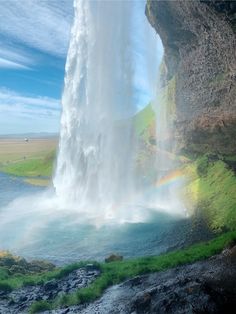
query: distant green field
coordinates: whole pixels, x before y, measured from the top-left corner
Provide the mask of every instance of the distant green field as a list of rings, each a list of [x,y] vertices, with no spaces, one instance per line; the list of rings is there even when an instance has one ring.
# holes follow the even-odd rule
[[[48,185],[53,172],[53,168],[56,152],[57,142],[58,142],[57,138],[50,138],[46,139],[32,139],[28,141],[24,141],[24,139],[0,139],[0,171],[13,175],[18,176],[26,177],[25,181],[31,184],[40,185]]]
[[[56,139],[33,139],[26,143],[23,139],[4,139],[0,140],[0,171],[13,175],[18,176],[26,177],[25,181],[31,184],[40,185],[45,185],[49,184],[51,176],[52,176],[57,144],[58,140]],[[137,134],[143,138],[148,138],[150,131],[150,126],[152,126],[155,120],[155,115],[150,103],[133,117],[134,121],[134,124]]]
[[[53,151],[46,155],[45,157],[41,158],[28,159],[17,162],[12,163],[2,166],[1,169],[2,171],[12,175],[28,177],[51,177],[53,169],[53,165],[55,157],[55,151]]]

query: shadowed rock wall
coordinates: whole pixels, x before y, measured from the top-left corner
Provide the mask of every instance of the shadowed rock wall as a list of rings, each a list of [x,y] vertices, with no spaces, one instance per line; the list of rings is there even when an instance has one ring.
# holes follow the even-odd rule
[[[150,23],[161,37],[165,51],[164,59],[167,70],[165,77],[167,83],[174,75],[176,79],[176,89],[175,93],[176,103],[176,117],[175,122],[176,136],[180,150],[199,153],[212,152],[229,155],[236,153],[236,39],[235,35],[236,27],[236,1],[170,1],[148,0],[146,8],[146,14]]]

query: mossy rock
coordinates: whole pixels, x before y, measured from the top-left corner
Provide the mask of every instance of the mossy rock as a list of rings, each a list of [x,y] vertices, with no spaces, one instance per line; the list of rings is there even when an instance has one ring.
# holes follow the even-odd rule
[[[39,272],[50,271],[54,269],[55,267],[55,265],[49,262],[40,260],[34,260],[29,263],[28,264],[29,271],[30,270],[34,272]]]
[[[9,270],[10,274],[25,274],[27,273],[26,269],[22,266],[18,265],[14,265],[12,266],[11,266]]]
[[[114,262],[121,261],[123,260],[123,256],[114,254],[110,255],[109,257],[105,258],[105,262],[108,263]]]
[[[55,265],[49,262],[40,260],[34,260],[30,262],[23,258],[16,256],[13,255],[8,252],[0,252],[0,267],[2,267],[9,271],[10,275],[16,274],[27,274],[40,273],[48,271],[52,271],[55,267]]]

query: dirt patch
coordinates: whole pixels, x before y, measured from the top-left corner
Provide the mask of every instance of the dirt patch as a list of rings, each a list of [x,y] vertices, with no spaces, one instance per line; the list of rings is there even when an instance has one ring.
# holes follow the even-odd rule
[[[56,149],[58,142],[58,138],[50,138],[46,139],[37,138],[33,139],[29,139],[29,141],[25,141],[24,139],[0,139],[0,163],[4,164],[8,164],[21,161],[27,159],[44,157],[50,152]]]

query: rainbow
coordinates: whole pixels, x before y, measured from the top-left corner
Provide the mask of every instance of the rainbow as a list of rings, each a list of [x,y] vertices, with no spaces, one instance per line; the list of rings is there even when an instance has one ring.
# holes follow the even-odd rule
[[[155,182],[155,187],[159,187],[170,184],[177,182],[180,179],[184,177],[184,172],[179,169],[175,169],[177,170],[172,171]]]

